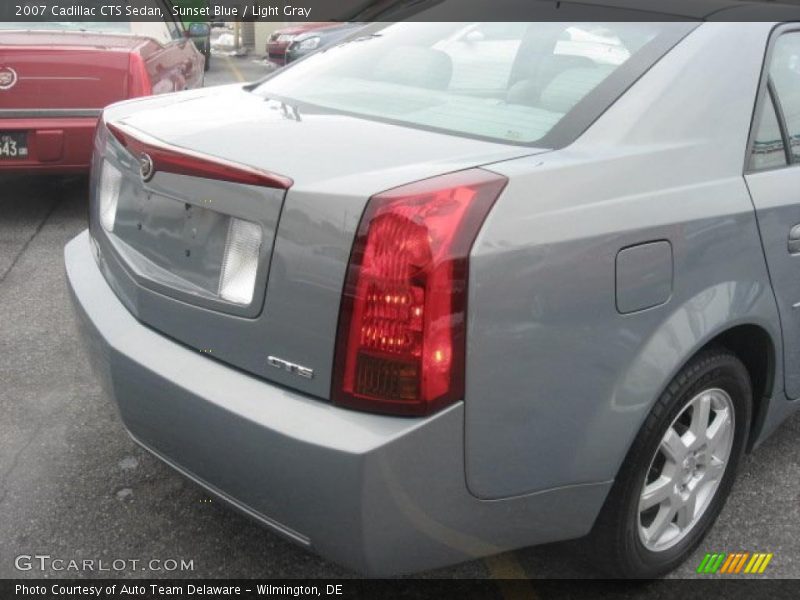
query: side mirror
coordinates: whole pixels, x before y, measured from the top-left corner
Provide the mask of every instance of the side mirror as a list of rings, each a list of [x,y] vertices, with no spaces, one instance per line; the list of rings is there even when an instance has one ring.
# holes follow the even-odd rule
[[[190,24],[189,28],[188,33],[190,37],[206,37],[210,35],[210,28],[209,24],[205,23],[199,23],[195,22]]]

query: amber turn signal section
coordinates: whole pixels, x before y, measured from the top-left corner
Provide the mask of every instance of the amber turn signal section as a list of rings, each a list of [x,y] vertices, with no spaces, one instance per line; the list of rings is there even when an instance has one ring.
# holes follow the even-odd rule
[[[414,416],[427,415],[463,398],[465,385],[466,315],[469,253],[484,220],[507,183],[505,177],[479,169],[472,169],[418,182],[382,193],[370,199],[359,225],[348,268],[340,312],[332,396],[337,405],[373,412]]]

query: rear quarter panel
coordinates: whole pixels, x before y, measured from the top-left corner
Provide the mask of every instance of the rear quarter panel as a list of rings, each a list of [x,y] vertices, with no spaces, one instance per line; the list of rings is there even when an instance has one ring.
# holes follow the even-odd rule
[[[466,468],[468,488],[480,498],[508,497],[567,485],[612,480],[650,407],[675,373],[706,342],[732,325],[750,323],[764,327],[780,348],[780,329],[751,202],[741,173],[763,56],[770,24],[743,24],[706,24],[690,35],[652,69],[572,146],[554,153],[514,160],[487,167],[510,177],[509,186],[493,210],[474,247],[471,259],[466,407]],[[671,298],[662,305],[622,316],[615,303],[615,261],[619,250],[637,244],[665,239],[672,245],[673,275]]]

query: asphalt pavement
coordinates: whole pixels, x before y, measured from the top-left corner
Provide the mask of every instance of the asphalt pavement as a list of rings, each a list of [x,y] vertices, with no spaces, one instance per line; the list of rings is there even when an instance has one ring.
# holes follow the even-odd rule
[[[168,577],[349,578],[357,575],[314,556],[207,497],[202,490],[137,447],[125,434],[112,403],[93,376],[79,338],[66,287],[62,254],[63,245],[86,227],[87,178],[1,176],[0,189],[0,578],[31,577]],[[716,526],[694,555],[673,577],[700,578],[694,571],[706,552],[771,552],[775,555],[763,577],[800,578],[800,417],[794,417],[745,462],[732,495]],[[591,557],[575,557],[562,545],[550,545],[474,561],[418,575],[427,578],[578,578],[590,576]],[[256,79],[267,73],[267,68],[251,58],[214,57],[207,86]],[[123,569],[107,571],[38,569],[19,570],[17,556],[38,554],[67,560],[126,561]],[[498,594],[507,597],[534,594],[538,584],[535,580],[511,591],[498,582]],[[192,564],[187,570],[170,571],[171,560]],[[655,583],[645,595],[657,595],[664,583]]]

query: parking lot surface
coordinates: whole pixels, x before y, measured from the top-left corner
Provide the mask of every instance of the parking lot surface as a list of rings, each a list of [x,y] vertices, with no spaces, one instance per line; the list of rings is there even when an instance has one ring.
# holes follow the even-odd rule
[[[0,578],[62,576],[75,577],[274,577],[278,578],[353,577],[353,573],[310,554],[208,498],[203,491],[137,447],[125,434],[110,399],[105,396],[92,373],[80,342],[65,283],[62,250],[66,242],[86,227],[87,178],[2,176],[0,186],[0,415]],[[732,495],[716,526],[694,555],[673,577],[698,578],[695,570],[706,552],[774,552],[774,557],[763,577],[799,577],[800,569],[800,416],[788,421],[765,445],[745,460]],[[591,556],[576,560],[560,544],[520,551],[419,575],[425,577],[462,578],[575,578],[591,576]],[[74,560],[128,560],[124,569],[101,572],[94,571],[16,570],[15,556],[35,554]],[[266,67],[249,58],[215,57],[207,86],[255,79],[267,73]],[[153,568],[167,560],[191,561],[191,569],[175,571]]]

